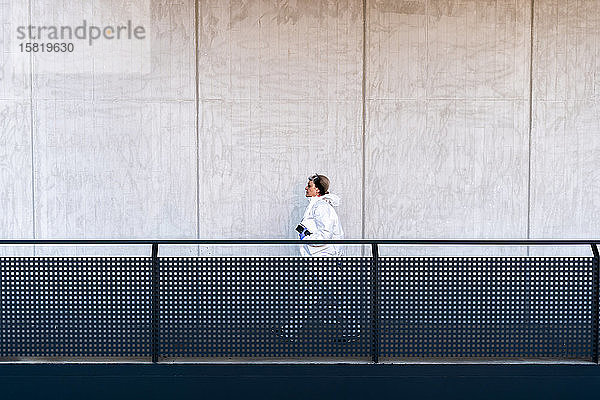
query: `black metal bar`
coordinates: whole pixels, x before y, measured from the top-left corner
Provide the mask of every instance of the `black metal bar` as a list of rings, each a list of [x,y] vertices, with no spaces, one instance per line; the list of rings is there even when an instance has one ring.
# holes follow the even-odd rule
[[[377,244],[372,244],[372,254],[371,283],[371,331],[372,335],[371,354],[372,360],[374,363],[378,363],[379,359],[380,327],[379,318],[380,318],[379,307],[379,272],[378,259],[379,257]]]
[[[487,240],[471,239],[381,239],[312,240],[306,239],[302,240],[290,239],[216,239],[167,239],[163,240],[145,239],[65,239],[6,239],[0,241],[0,245],[56,245],[60,244],[77,245],[151,245],[155,244],[170,245],[270,245],[326,244],[363,245],[371,245],[375,244],[384,245],[486,245],[494,246],[515,245],[592,245],[596,243],[600,243],[600,239],[577,239],[565,240],[543,239],[491,239]]]
[[[153,243],[152,246],[152,326],[151,341],[152,363],[158,363],[158,350],[159,328],[158,314],[159,300],[159,273],[158,250],[158,243]]]
[[[593,296],[592,303],[592,321],[593,325],[592,329],[593,335],[592,333],[593,342],[592,346],[593,350],[593,356],[592,361],[597,364],[599,364],[599,342],[600,312],[600,255],[596,243],[591,245],[594,256],[593,264],[592,295]]]

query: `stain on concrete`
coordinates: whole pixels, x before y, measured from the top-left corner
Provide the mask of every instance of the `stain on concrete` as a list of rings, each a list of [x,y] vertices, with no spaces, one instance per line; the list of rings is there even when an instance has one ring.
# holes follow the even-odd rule
[[[229,29],[231,29],[249,17],[249,7],[248,0],[232,0],[230,4],[230,14]]]
[[[386,13],[402,14],[413,15],[424,15],[427,9],[425,0],[392,1],[382,0],[371,2],[371,9],[375,9],[379,12]]]

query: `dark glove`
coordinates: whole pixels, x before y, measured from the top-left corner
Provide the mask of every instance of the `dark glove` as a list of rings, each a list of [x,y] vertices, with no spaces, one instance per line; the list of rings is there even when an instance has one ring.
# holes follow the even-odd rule
[[[300,240],[302,240],[307,236],[311,235],[311,232],[305,227],[301,224],[300,224],[296,227],[296,231],[300,234],[299,235]]]

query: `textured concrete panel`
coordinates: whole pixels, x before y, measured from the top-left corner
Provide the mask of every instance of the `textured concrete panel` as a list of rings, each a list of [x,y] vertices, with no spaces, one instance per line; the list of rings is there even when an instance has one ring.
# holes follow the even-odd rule
[[[199,140],[200,238],[296,238],[294,228],[300,220],[305,206],[304,189],[308,175],[319,173],[329,176],[332,182],[331,191],[343,197],[339,212],[347,237],[361,237],[361,205],[362,137],[361,133],[362,35],[362,2],[355,0],[337,2],[305,1],[285,3],[271,1],[200,1],[199,61],[200,84]],[[297,248],[232,249],[205,248],[203,254],[259,254],[298,255]]]
[[[280,2],[273,0],[202,0],[199,4],[200,17],[199,30],[199,90],[201,99],[255,99],[279,101],[310,99],[351,100],[361,100],[362,51],[362,2],[358,0],[346,0],[331,2],[316,0],[303,0],[295,2]]]
[[[20,0],[4,0],[0,4],[0,100],[7,100],[11,99],[20,100],[30,99],[31,78],[30,71],[31,58],[29,53],[22,52],[20,45],[22,41],[18,40],[17,27],[28,24],[29,12],[27,3]]]
[[[600,103],[591,101],[576,101],[550,102],[538,101],[535,105],[535,127],[532,142],[532,191],[531,228],[532,238],[553,238],[557,237],[572,238],[600,238],[600,229],[597,224],[600,219],[600,145]]]
[[[194,129],[195,106],[193,102],[170,103],[106,102],[40,101],[35,105],[35,136],[34,147],[36,204],[35,213],[38,238],[194,238],[197,232],[196,183],[196,139]],[[129,248],[125,250],[112,248],[100,250],[103,254],[149,254],[146,249]],[[76,254],[88,254],[86,249],[76,249]],[[96,255],[99,250],[90,249]]]
[[[533,71],[533,97],[535,101],[600,100],[600,45],[597,40],[600,33],[600,2],[596,0],[588,1],[568,2],[553,0],[535,0]]]
[[[200,238],[297,238],[293,228],[299,223],[307,203],[304,193],[307,177],[315,173],[325,174],[332,180],[331,192],[341,196],[341,204],[338,211],[347,238],[356,238],[361,236],[361,169],[360,102],[325,102],[311,101],[265,102],[237,101],[210,101],[202,103],[200,130]],[[297,254],[297,249],[249,249],[237,250],[235,254],[262,254]],[[229,250],[207,249],[207,254],[231,254]]]
[[[531,236],[535,238],[600,238],[600,184],[600,75],[600,1],[570,2],[539,0],[536,4],[534,27],[533,91],[534,95],[533,111],[531,186]],[[590,248],[550,249],[536,249],[531,254],[591,255]]]
[[[17,27],[27,24],[29,17],[28,3],[17,0],[0,1],[0,202],[0,239],[27,239],[33,237],[34,228],[33,217],[32,167],[31,148],[31,58],[29,54],[21,51],[20,42],[17,37]],[[0,256],[33,256],[33,246],[0,246]]]
[[[368,2],[367,83],[367,113],[365,213],[365,233],[366,237],[411,238],[523,238],[527,233],[528,77],[530,3],[526,1],[427,1],[402,2],[373,0]],[[493,248],[442,249],[426,248],[395,248],[381,254],[523,254],[524,249]]]
[[[30,121],[31,107],[28,102],[23,102],[0,100],[0,238],[12,239],[31,238],[33,234],[33,214],[31,148],[31,126]],[[0,255],[26,255],[31,254],[31,249],[0,246]]]
[[[527,142],[526,127],[527,109],[525,101],[471,101],[457,100],[405,101],[371,101],[368,105],[369,116],[367,149],[365,233],[368,238],[521,238],[526,230],[527,198]],[[506,248],[429,249],[405,248],[383,254],[520,254],[517,250]]]
[[[427,0],[415,1],[385,1],[369,1],[368,18],[368,24],[367,93],[368,99],[423,98],[426,94],[428,48],[427,44]]]
[[[530,2],[522,0],[480,1],[419,0],[415,1],[370,0],[368,10],[367,98],[372,99],[434,98],[490,99],[522,99],[528,96],[529,82],[528,78]]]
[[[88,24],[102,25],[101,21],[112,21],[116,24],[126,24],[130,17],[134,26],[140,24],[145,28],[146,36],[144,43],[150,46],[145,52],[132,44],[130,54],[118,54],[118,61],[123,65],[115,71],[112,63],[116,57],[106,39],[90,46],[80,41],[73,41],[77,47],[83,47],[84,55],[66,53],[34,57],[34,86],[36,99],[129,100],[195,100],[195,76],[194,21],[195,5],[193,0],[174,2],[163,0],[144,0],[140,1],[122,0],[107,2],[99,0],[74,4],[64,0],[50,2],[42,0],[32,0],[32,25],[62,25],[79,26],[85,18]],[[43,73],[53,64],[55,70],[67,69],[67,64],[76,64],[78,73]],[[110,61],[112,69],[106,68]]]

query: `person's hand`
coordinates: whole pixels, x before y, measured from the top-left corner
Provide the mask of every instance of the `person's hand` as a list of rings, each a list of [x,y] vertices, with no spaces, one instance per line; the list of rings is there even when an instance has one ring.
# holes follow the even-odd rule
[[[307,228],[300,224],[297,229],[299,232],[299,236],[300,240],[303,240],[306,236],[311,235],[311,233]],[[301,231],[300,228],[303,228]]]

